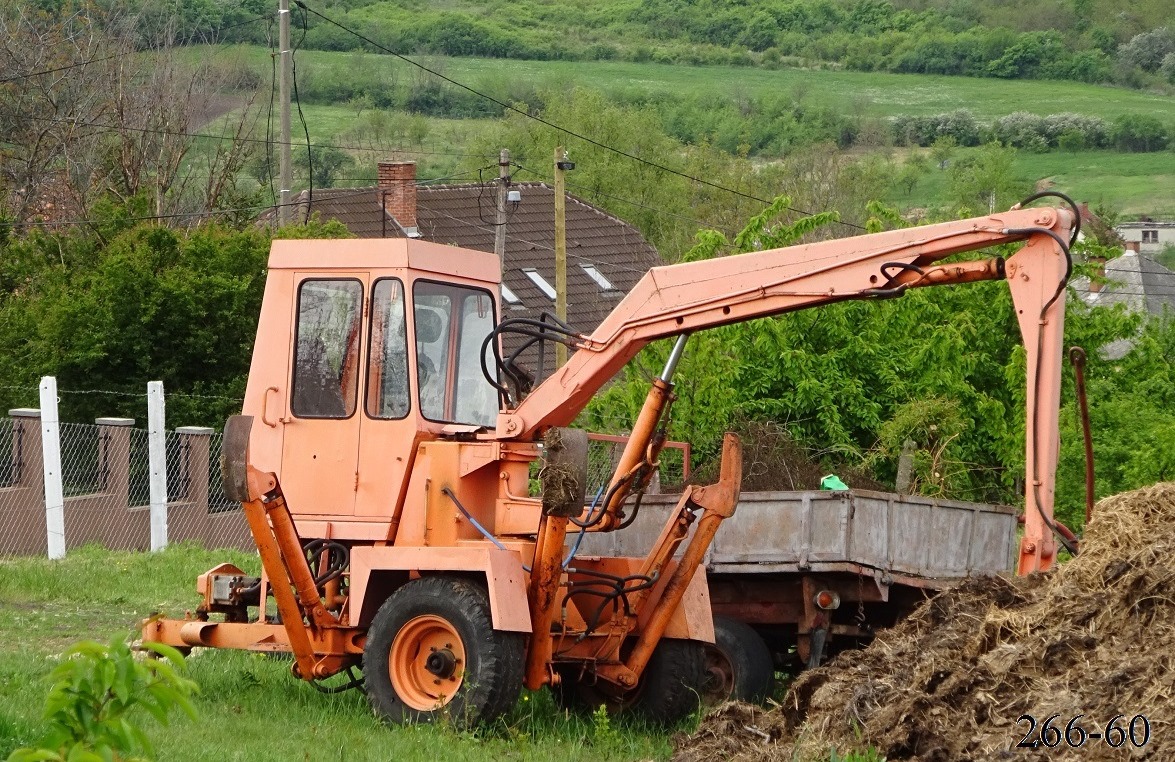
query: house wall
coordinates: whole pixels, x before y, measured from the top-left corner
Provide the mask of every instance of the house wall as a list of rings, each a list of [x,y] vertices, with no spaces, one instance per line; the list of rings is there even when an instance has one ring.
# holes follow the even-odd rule
[[[1138,243],[1137,251],[1144,254],[1155,254],[1160,252],[1168,245],[1175,245],[1175,222],[1133,222],[1120,224],[1115,229],[1126,243]]]

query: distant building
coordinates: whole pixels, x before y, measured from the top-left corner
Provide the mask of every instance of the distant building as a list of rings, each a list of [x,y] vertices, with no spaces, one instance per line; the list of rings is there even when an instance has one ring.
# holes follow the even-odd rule
[[[1162,222],[1147,220],[1120,223],[1114,228],[1127,244],[1137,244],[1137,251],[1143,254],[1155,254],[1160,252],[1168,245],[1175,245],[1175,222]]]
[[[1129,311],[1155,317],[1175,318],[1175,273],[1139,251],[1137,242],[1128,242],[1123,256],[1106,261],[1101,270],[1107,282],[1101,285],[1086,278],[1075,278],[1072,285],[1085,303],[1091,306],[1110,306],[1122,303]],[[1121,339],[1101,348],[1100,352],[1108,359],[1116,359],[1125,355],[1133,345],[1132,339]]]

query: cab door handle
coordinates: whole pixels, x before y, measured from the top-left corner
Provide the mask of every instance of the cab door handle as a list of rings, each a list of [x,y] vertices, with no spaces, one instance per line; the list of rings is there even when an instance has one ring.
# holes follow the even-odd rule
[[[263,394],[263,401],[261,418],[263,423],[268,426],[275,428],[277,424],[277,421],[270,421],[267,416],[268,402],[270,392],[279,392],[280,390],[275,386],[271,386],[266,388],[265,392]]]

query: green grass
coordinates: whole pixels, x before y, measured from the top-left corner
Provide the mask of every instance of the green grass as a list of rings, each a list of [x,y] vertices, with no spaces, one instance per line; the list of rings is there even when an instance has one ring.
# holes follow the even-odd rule
[[[1167,120],[1175,119],[1175,101],[1170,96],[1108,86],[1058,81],[1020,80],[825,70],[793,69],[774,70],[721,66],[700,66],[604,61],[552,61],[418,56],[412,58],[466,84],[490,90],[523,84],[539,87],[574,84],[614,93],[629,91],[721,98],[801,94],[810,102],[868,116],[926,115],[968,108],[983,122],[1020,110],[1043,115],[1074,111],[1111,120],[1122,114],[1147,114]],[[386,55],[303,50],[296,54],[301,71],[355,71],[355,67],[371,67],[403,82],[417,74],[415,67]],[[229,52],[228,58],[248,65],[268,79],[270,70],[269,50],[255,46],[242,46]],[[208,56],[207,49],[193,48],[184,53],[194,58]]]
[[[1088,202],[1092,208],[1104,204],[1128,218],[1145,214],[1161,218],[1175,217],[1175,151],[1137,154],[1090,150],[1075,153],[1061,152],[1038,153],[1017,152],[1012,169],[1027,191],[1038,181],[1049,180],[1052,188],[1066,193],[1079,202]],[[948,173],[932,167],[918,182],[912,193],[895,190],[889,201],[904,207],[932,207],[944,205],[948,197]],[[977,149],[959,149],[953,158],[958,159]]]
[[[290,662],[243,652],[197,650],[187,661],[189,675],[200,685],[196,721],[178,717],[168,729],[155,726],[150,732],[159,759],[172,760],[445,760],[639,760],[665,758],[670,753],[669,735],[621,718],[604,725],[562,713],[545,691],[525,695],[513,712],[493,726],[471,734],[433,726],[387,728],[377,722],[359,691],[325,696],[289,674]],[[48,688],[46,677],[67,645],[81,639],[105,640],[132,631],[141,619],[158,610],[177,617],[196,605],[195,576],[224,560],[256,574],[258,567],[255,555],[180,545],[155,554],[114,552],[88,546],[56,562],[40,558],[0,559],[0,759],[18,746],[35,742],[40,732],[40,710]]]

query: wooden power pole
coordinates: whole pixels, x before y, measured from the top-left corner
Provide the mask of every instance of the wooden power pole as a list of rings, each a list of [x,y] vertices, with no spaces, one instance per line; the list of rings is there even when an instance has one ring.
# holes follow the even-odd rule
[[[280,192],[279,225],[287,225],[292,218],[291,206],[291,129],[290,96],[291,60],[290,39],[290,13],[288,0],[279,0],[279,34],[280,76],[279,80],[280,118],[279,181]]]
[[[567,323],[567,303],[565,219],[565,170],[569,168],[564,148],[560,146],[555,148],[554,157],[555,163],[554,184],[554,204],[555,218],[554,223],[555,271],[556,285],[555,313],[557,320]],[[561,343],[556,343],[556,367],[561,367],[567,362],[567,347]]]
[[[503,282],[506,269],[505,257],[506,225],[507,218],[506,211],[508,187],[510,182],[510,155],[508,150],[504,148],[500,150],[499,165],[499,183],[497,199],[494,250],[499,259],[500,265],[500,270]]]

